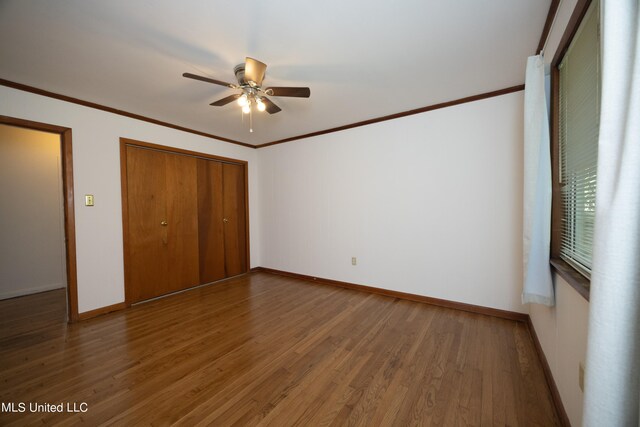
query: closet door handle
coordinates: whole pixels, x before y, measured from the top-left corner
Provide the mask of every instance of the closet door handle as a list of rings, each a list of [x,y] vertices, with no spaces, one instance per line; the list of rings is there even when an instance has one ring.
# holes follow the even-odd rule
[[[162,226],[166,226],[168,225],[167,221],[161,221],[160,225]]]
[[[226,223],[230,222],[229,221],[227,218],[223,218],[223,222]]]

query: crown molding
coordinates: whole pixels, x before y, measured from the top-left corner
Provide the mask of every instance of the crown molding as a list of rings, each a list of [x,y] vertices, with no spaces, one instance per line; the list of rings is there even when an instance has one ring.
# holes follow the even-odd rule
[[[96,109],[150,123],[214,139],[250,148],[256,148],[256,146],[251,144],[246,143],[204,132],[159,120],[92,102],[52,92],[31,86],[3,79],[0,79],[0,85],[32,93]]]
[[[256,148],[262,148],[274,145],[317,136],[349,129],[404,117],[453,106],[499,96],[524,90],[524,84],[462,98],[419,108],[367,120],[341,126],[282,139],[267,143],[257,145]]]
[[[0,85],[84,106],[135,119],[185,132],[194,134],[250,148],[256,149],[331,133],[404,117],[462,104],[499,96],[524,90],[524,84],[462,98],[380,117],[370,119],[341,126],[299,135],[261,144],[255,145],[219,136],[159,120],[72,97],[52,92],[31,86],[3,79],[0,79]]]

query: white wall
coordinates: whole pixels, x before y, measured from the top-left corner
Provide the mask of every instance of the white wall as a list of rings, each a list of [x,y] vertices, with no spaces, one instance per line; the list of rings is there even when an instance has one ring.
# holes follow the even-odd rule
[[[527,311],[520,301],[522,277],[522,172],[523,92],[501,96],[358,128],[260,149],[260,192],[262,243],[262,266],[309,275],[518,312]],[[351,266],[351,256],[357,257],[358,266]]]
[[[66,287],[66,278],[61,169],[60,158],[60,139],[59,135],[36,131],[10,126],[0,125],[0,180],[3,184],[0,188],[0,299]]]
[[[531,304],[529,310],[533,325],[551,369],[566,411],[572,425],[577,426],[582,425],[582,410],[583,394],[579,387],[579,367],[580,363],[584,364],[586,352],[589,303],[558,275],[554,274],[556,298],[556,305],[551,308]],[[552,60],[565,29],[576,4],[576,0],[566,0],[561,2],[555,23],[552,29],[547,46],[545,56],[545,61],[548,65]]]
[[[72,128],[74,173],[78,287],[79,311],[83,312],[124,301],[124,289],[119,138],[124,137],[249,161],[249,182],[251,266],[260,265],[260,245],[257,219],[259,215],[256,150],[226,143],[109,113],[5,87],[0,87],[0,115],[9,116]],[[84,194],[95,194],[95,207],[84,207]]]
[[[530,304],[530,313],[532,322],[550,367],[567,413],[572,425],[577,426],[582,425],[582,406],[583,394],[579,386],[579,364],[584,364],[586,350],[588,315],[589,303],[560,277],[556,275],[555,279],[556,299],[556,306],[551,308],[539,305]]]

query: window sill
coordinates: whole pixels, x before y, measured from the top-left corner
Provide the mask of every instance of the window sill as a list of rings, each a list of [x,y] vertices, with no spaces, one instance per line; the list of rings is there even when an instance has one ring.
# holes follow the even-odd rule
[[[584,277],[564,261],[558,258],[551,258],[550,263],[556,273],[560,276],[583,297],[588,301],[590,296],[590,280]]]

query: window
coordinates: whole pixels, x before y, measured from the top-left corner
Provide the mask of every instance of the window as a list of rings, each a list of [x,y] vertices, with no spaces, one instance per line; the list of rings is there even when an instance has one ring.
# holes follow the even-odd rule
[[[559,79],[557,95],[557,140],[557,183],[554,187],[554,198],[559,200],[554,208],[559,210],[557,217],[559,224],[554,225],[554,239],[558,239],[555,256],[559,257],[585,277],[590,278],[596,201],[598,140],[600,108],[600,52],[599,29],[599,8],[598,1],[592,1],[566,52],[557,67],[558,71],[556,75]]]

